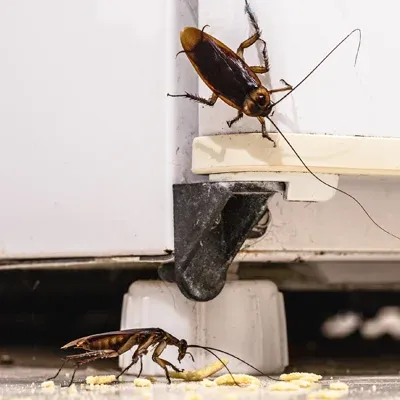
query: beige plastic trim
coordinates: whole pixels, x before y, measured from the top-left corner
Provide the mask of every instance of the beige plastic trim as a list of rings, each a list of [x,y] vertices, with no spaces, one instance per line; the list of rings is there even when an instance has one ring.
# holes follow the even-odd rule
[[[286,133],[285,135],[295,149],[313,172],[348,175],[400,176],[400,138],[366,137]],[[208,174],[242,172],[306,172],[305,168],[281,136],[275,133],[269,135],[278,142],[275,149],[271,142],[262,137],[260,133],[243,133],[241,134],[232,134],[196,137],[193,142],[192,171],[196,174]]]

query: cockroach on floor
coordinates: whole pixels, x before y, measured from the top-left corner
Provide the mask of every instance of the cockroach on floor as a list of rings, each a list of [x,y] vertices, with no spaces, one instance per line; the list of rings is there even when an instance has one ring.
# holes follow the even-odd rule
[[[259,370],[245,361],[227,352],[207,346],[192,345],[188,345],[186,340],[177,338],[160,328],[144,328],[140,329],[132,329],[96,334],[84,337],[74,340],[61,347],[61,349],[73,348],[86,350],[84,353],[68,356],[63,359],[63,363],[54,377],[48,379],[55,379],[68,361],[75,366],[69,386],[72,384],[77,370],[81,365],[100,359],[118,357],[126,352],[136,345],[137,347],[133,354],[131,363],[117,376],[117,379],[140,360],[140,370],[138,376],[139,378],[143,370],[142,357],[147,354],[150,349],[154,348],[152,356],[152,360],[156,363],[164,370],[169,385],[171,382],[167,366],[178,372],[184,371],[175,366],[167,360],[161,358],[161,355],[167,346],[174,346],[178,348],[178,358],[179,363],[188,354],[194,362],[192,354],[187,351],[190,348],[197,348],[206,350],[219,360],[224,365],[228,372],[232,375],[229,369],[214,352],[216,351],[227,355],[237,359],[255,370],[262,375],[266,375]],[[271,379],[276,380],[275,378],[269,377]]]
[[[202,30],[192,27],[185,28],[181,33],[180,37],[183,50],[176,54],[185,53],[199,76],[212,92],[212,96],[207,99],[189,93],[172,95],[168,93],[167,96],[174,97],[183,97],[212,107],[219,98],[232,107],[238,110],[237,116],[226,123],[230,127],[244,116],[256,117],[261,122],[262,136],[276,144],[266,131],[265,120],[266,117],[280,134],[308,172],[314,176],[321,183],[347,196],[357,203],[374,225],[387,234],[400,241],[400,237],[385,229],[376,222],[361,203],[352,195],[322,180],[308,167],[286,137],[271,118],[274,107],[286,98],[314,73],[335,50],[357,31],[360,35],[360,39],[355,59],[356,63],[361,43],[361,30],[356,28],[344,38],[298,83],[293,87],[283,80],[284,87],[270,90],[264,87],[256,74],[261,74],[269,72],[270,66],[266,48],[266,43],[261,37],[261,32],[254,14],[250,8],[247,0],[245,0],[245,11],[255,31],[253,35],[239,45],[236,53],[214,37],[204,32],[205,26]],[[260,66],[249,66],[244,59],[244,50],[259,41],[263,43],[262,54],[264,65]],[[289,92],[275,102],[271,101],[271,94],[285,91]]]

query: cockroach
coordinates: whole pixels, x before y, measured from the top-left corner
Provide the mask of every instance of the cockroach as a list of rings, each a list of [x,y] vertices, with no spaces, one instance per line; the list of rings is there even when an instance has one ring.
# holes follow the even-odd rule
[[[288,84],[285,80],[281,79],[283,87],[274,89],[267,89],[261,82],[257,74],[269,73],[270,65],[266,43],[261,37],[261,32],[255,15],[248,4],[248,0],[245,0],[245,12],[248,16],[255,33],[239,45],[236,53],[223,43],[214,37],[204,32],[206,25],[200,30],[194,27],[187,27],[179,34],[183,50],[176,54],[185,53],[197,73],[212,92],[211,98],[207,99],[190,93],[180,94],[166,94],[171,97],[183,97],[211,107],[220,99],[230,106],[238,110],[237,116],[226,123],[230,127],[245,115],[257,118],[261,125],[261,135],[271,141],[276,146],[275,142],[266,131],[265,120],[266,117],[284,139],[306,169],[310,173],[319,181],[325,185],[347,196],[357,203],[370,220],[382,231],[399,240],[400,237],[386,230],[377,223],[358,200],[350,194],[325,182],[310,170],[285,136],[271,118],[274,108],[295,90],[315,72],[333,52],[355,33],[359,32],[360,38],[355,60],[356,64],[361,43],[361,29],[354,29],[343,39],[295,86]],[[249,66],[244,59],[244,51],[258,41],[262,42],[263,46],[261,51],[264,65],[258,66]],[[271,101],[271,93],[288,92],[276,102]]]
[[[86,350],[82,353],[68,356],[63,359],[63,363],[56,374],[52,378],[48,378],[52,380],[57,378],[66,363],[70,362],[75,367],[70,382],[68,386],[72,385],[77,369],[82,365],[100,359],[118,357],[126,352],[136,345],[137,347],[132,356],[131,363],[118,374],[117,379],[140,360],[140,369],[137,377],[140,377],[143,368],[142,357],[147,354],[149,350],[154,348],[152,355],[152,360],[160,366],[164,371],[169,385],[171,381],[167,367],[169,367],[178,373],[184,371],[178,368],[168,361],[160,357],[167,346],[175,346],[178,350],[178,358],[179,363],[188,354],[194,362],[193,355],[187,350],[190,348],[196,348],[206,350],[219,360],[224,366],[234,379],[229,369],[215,352],[219,352],[232,357],[242,362],[252,368],[259,373],[268,377],[273,380],[278,380],[268,376],[252,365],[230,353],[212,347],[196,345],[189,345],[185,339],[179,339],[160,328],[141,328],[139,329],[132,329],[96,334],[80,338],[72,341],[61,347],[61,349],[73,348]]]

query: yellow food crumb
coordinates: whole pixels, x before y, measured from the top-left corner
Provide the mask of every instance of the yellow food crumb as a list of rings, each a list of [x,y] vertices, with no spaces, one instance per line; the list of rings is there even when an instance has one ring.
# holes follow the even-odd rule
[[[116,376],[114,375],[106,375],[104,376],[90,376],[86,377],[86,383],[90,385],[99,385],[108,384],[113,382],[116,380]]]
[[[252,384],[255,385],[260,386],[261,384],[260,380],[252,376],[244,374],[233,374],[233,379],[231,374],[225,374],[215,379],[214,381],[218,386],[223,385],[232,385],[241,384],[248,385]]]
[[[316,399],[326,399],[326,400],[339,398],[346,395],[346,391],[333,390],[327,389],[323,389],[318,391],[310,393],[307,398],[307,399],[311,400]]]
[[[292,380],[289,382],[297,385],[302,388],[307,388],[311,386],[313,382],[307,380],[301,379],[294,379],[296,380]]]
[[[228,359],[223,359],[217,361],[201,369],[190,371],[177,372],[173,371],[170,372],[170,377],[176,379],[182,379],[186,381],[200,381],[211,376],[225,367],[226,364],[228,364]]]
[[[133,384],[134,382],[134,386],[139,387],[150,387],[152,386],[152,382],[148,379],[140,378],[135,378]]]
[[[49,381],[45,381],[41,383],[41,387],[44,388],[48,389],[50,388],[54,388],[55,386],[54,382],[50,380]]]
[[[213,381],[208,379],[207,379],[205,379],[199,383],[203,386],[208,387],[214,387],[218,385]]]
[[[278,382],[267,386],[267,389],[273,391],[295,391],[300,390],[300,386],[296,384],[291,382],[287,382],[283,381],[284,382]]]
[[[348,390],[349,388],[347,384],[343,382],[337,381],[338,382],[334,382],[330,383],[329,388],[332,390]]]
[[[284,381],[303,380],[309,381],[312,382],[316,382],[323,378],[321,377],[323,376],[312,373],[300,372],[292,372],[294,373],[284,374],[280,375],[280,379]]]
[[[187,393],[185,397],[185,400],[201,400],[203,399],[201,395],[195,392],[190,392],[192,393]]]

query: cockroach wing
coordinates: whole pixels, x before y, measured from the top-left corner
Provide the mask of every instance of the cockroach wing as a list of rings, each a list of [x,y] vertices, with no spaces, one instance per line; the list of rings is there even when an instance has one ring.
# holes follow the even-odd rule
[[[196,28],[190,27],[184,29],[180,35],[182,46],[187,56],[198,74],[207,86],[225,102],[229,105],[239,110],[243,109],[243,104],[246,97],[251,91],[259,87],[262,84],[257,76],[241,58],[224,44],[210,35]]]
[[[72,341],[68,343],[61,347],[61,349],[66,349],[68,348],[82,345],[83,343],[87,341],[89,342],[114,336],[131,336],[135,334],[142,333],[146,333],[156,331],[157,333],[159,329],[155,328],[148,329],[130,329],[119,331],[114,331],[96,334],[91,335],[79,338]]]

